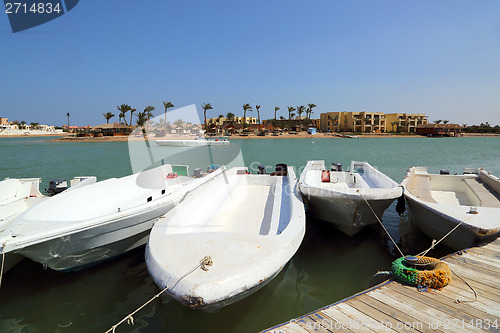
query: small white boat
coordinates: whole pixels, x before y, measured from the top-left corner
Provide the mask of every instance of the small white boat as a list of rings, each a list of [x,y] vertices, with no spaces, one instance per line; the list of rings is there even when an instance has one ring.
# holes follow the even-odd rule
[[[171,296],[181,303],[192,308],[200,308],[206,311],[213,311],[245,297],[261,288],[278,274],[299,248],[305,232],[305,212],[296,184],[296,179],[293,168],[282,167],[289,172],[284,176],[274,176],[263,174],[247,174],[247,168],[232,168],[227,171],[224,166],[219,169],[224,171],[191,193],[178,206],[168,213],[153,227],[146,250],[146,263],[151,276],[158,286],[163,289],[177,281],[168,291]],[[206,271],[198,269],[181,279],[179,279],[206,256],[210,256],[214,264]]]
[[[195,179],[174,174],[171,165],[164,165],[153,169],[121,178],[113,178],[64,192],[41,202],[27,210],[14,220],[0,235],[0,254],[18,254],[56,270],[64,271],[78,269],[114,257],[146,244],[152,226],[159,218],[175,206],[186,193],[217,174],[217,171],[207,177]]]
[[[225,137],[213,137],[211,138],[200,138],[193,140],[155,140],[156,144],[160,146],[165,146],[186,147],[210,146],[222,146],[229,145],[230,141]]]
[[[466,169],[464,175],[434,174],[429,174],[426,167],[411,167],[402,183],[407,204],[410,210],[412,219],[423,233],[437,241],[447,235],[441,242],[451,248],[457,250],[463,249],[483,240],[499,237],[500,233],[500,179],[483,170],[475,169]],[[456,230],[452,231],[459,223],[463,223]]]
[[[350,171],[342,171],[341,165],[337,163],[332,163],[332,170],[325,170],[325,163],[321,160],[308,161],[308,162],[300,177],[299,187],[308,210],[317,218],[332,223],[340,230],[351,237],[363,227],[370,224],[377,223],[377,219],[371,210],[370,205],[380,220],[384,211],[394,200],[402,195],[402,188],[394,181],[384,174],[373,167],[368,162],[352,161]]]

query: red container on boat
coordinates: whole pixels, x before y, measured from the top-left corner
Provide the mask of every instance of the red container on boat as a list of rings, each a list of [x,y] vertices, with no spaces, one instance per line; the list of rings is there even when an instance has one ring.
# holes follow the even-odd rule
[[[321,176],[321,181],[324,182],[330,182],[330,171],[328,170],[323,170]]]
[[[168,173],[166,177],[166,179],[172,179],[177,178],[177,173]]]

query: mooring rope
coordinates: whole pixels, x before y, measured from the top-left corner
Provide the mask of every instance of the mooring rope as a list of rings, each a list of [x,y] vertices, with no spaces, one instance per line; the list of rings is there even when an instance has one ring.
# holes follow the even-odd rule
[[[418,255],[424,256],[432,249],[434,249],[435,245],[437,245],[438,244],[448,236],[462,224],[466,221],[475,216],[473,215],[463,220],[453,228],[438,241],[436,242],[437,241],[433,239],[431,246],[426,250],[419,254]]]
[[[134,324],[133,314],[134,315],[143,308],[170,288],[174,286],[184,278],[195,271],[196,269],[200,268],[205,271],[208,271],[208,266],[212,266],[213,264],[210,256],[205,256],[198,264],[178,279],[173,283],[168,286],[145,303],[134,311],[122,319],[121,321],[114,325],[107,331],[105,333],[113,332],[114,333],[116,328],[121,324],[126,321],[130,325]]]
[[[369,203],[360,191],[361,190],[357,190],[357,191],[361,196],[368,206],[386,233],[387,234],[394,245],[400,253],[402,257],[406,257],[405,256],[394,240],[377,215]]]

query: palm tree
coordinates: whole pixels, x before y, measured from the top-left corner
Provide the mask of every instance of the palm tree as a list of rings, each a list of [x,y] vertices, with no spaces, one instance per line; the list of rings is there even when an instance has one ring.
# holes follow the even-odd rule
[[[249,103],[247,103],[243,105],[244,114],[243,119],[243,127],[245,127],[246,123],[246,112],[248,111],[252,111],[252,108]]]
[[[116,107],[118,111],[120,111],[119,117],[121,120],[122,118],[125,123],[125,125],[128,125],[125,118],[127,112],[131,110],[132,109],[129,105],[125,104],[121,104],[121,105]]]
[[[289,126],[291,129],[291,124],[292,114],[294,110],[295,112],[295,108],[290,106],[288,106],[289,118]]]
[[[205,131],[208,131],[206,118],[206,114],[207,110],[212,110],[213,108],[210,103],[204,103],[201,105],[204,111],[204,121]]]
[[[434,120],[435,125],[436,124],[439,124],[443,121],[441,120]]]
[[[116,115],[112,114],[114,113],[108,112],[107,113],[103,113],[103,115],[107,122],[107,124],[109,124],[109,120]]]
[[[318,107],[315,104],[311,103],[307,105],[309,106],[308,107],[306,111],[306,114],[308,114],[308,118],[310,124],[311,121],[311,116],[313,112],[313,108]]]
[[[174,107],[174,106],[170,101],[166,102],[168,101],[163,101],[163,103],[165,111],[165,125],[166,123],[166,116],[168,108]]]
[[[229,122],[233,122],[235,117],[235,114],[230,112],[229,111],[226,115],[226,119],[227,118]]]
[[[298,113],[299,119],[299,132],[302,128],[302,126],[301,117],[302,113],[305,112],[305,108],[302,104],[301,106],[297,106],[297,109],[296,109]]]
[[[147,122],[152,118],[154,118],[152,111],[154,111],[155,107],[150,105],[148,106],[146,106],[143,112],[143,116],[145,120],[145,122]],[[148,125],[149,131],[150,129],[150,124],[148,122]]]
[[[25,122],[24,120],[19,123],[23,126],[26,124],[26,120]]]
[[[70,117],[70,113],[67,113],[68,125],[68,129],[70,125],[70,119],[69,121]]]
[[[258,131],[260,134],[261,128],[260,115],[259,108],[260,110],[260,105],[256,105],[256,108],[258,116]]]
[[[274,115],[275,125],[277,121],[276,115],[277,111],[281,110],[280,109],[280,107],[276,106],[275,108]]]
[[[446,124],[450,121],[448,120],[444,120],[442,121],[444,125],[445,124]]]
[[[395,121],[391,122],[391,124],[393,133],[394,131],[394,125],[397,125],[398,123],[398,121]]]
[[[130,108],[130,120],[129,124],[132,125],[132,121],[134,113],[137,111],[136,108]]]
[[[144,112],[142,112],[138,113],[138,120],[137,118],[136,123],[139,127],[143,127],[144,125],[147,120],[147,114],[145,110]]]

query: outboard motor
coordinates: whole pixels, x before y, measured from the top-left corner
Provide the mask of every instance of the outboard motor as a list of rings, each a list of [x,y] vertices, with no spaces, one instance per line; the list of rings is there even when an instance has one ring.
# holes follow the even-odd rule
[[[50,194],[48,195],[52,196],[62,192],[67,189],[68,186],[67,185],[66,179],[60,178],[59,179],[51,180],[49,183],[49,189],[45,191]]]
[[[447,175],[451,174],[449,172],[449,170],[445,169],[441,169],[440,172],[441,175]]]
[[[333,162],[332,161],[331,171],[342,171],[342,165],[341,163]]]
[[[196,168],[195,170],[194,168],[193,177],[196,178],[201,178],[202,176],[202,169],[200,168]]]
[[[263,175],[267,174],[266,173],[266,166],[264,165],[258,165],[258,174]]]
[[[273,174],[276,175],[287,176],[287,165],[282,163],[280,164],[276,164],[275,171]]]

